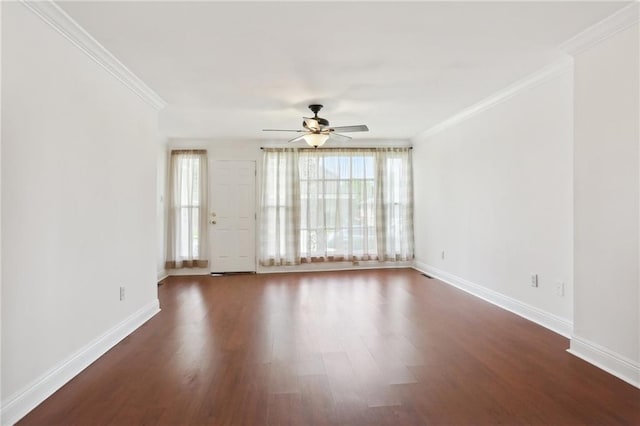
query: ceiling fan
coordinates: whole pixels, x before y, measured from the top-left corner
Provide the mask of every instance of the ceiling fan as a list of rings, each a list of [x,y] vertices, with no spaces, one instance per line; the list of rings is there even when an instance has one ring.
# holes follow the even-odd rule
[[[311,118],[303,117],[303,124],[304,130],[272,129],[263,129],[263,131],[290,132],[304,133],[303,135],[295,137],[287,142],[295,142],[303,140],[310,146],[316,148],[320,147],[329,139],[341,142],[347,142],[353,138],[335,132],[360,132],[369,130],[366,125],[358,125],[331,127],[328,120],[318,116],[318,112],[323,108],[323,105],[313,104],[308,107],[315,115]]]

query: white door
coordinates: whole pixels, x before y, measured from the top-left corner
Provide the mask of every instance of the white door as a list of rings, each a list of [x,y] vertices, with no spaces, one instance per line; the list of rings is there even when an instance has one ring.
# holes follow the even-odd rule
[[[256,271],[255,252],[255,235],[256,213],[255,206],[256,166],[255,161],[238,161],[214,160],[210,163],[209,172],[210,179],[209,186],[210,190],[209,199],[209,233],[210,267],[212,273]]]

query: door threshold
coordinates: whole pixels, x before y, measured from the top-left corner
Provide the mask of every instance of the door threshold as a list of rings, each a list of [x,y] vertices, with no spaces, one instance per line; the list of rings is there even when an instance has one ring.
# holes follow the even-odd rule
[[[215,277],[222,276],[242,275],[249,275],[256,274],[256,272],[254,271],[242,271],[238,272],[211,272],[210,275]]]

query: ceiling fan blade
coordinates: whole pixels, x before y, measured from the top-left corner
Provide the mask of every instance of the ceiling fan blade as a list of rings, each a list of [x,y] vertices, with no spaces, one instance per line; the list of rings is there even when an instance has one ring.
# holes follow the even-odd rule
[[[314,131],[322,130],[320,124],[317,119],[311,118],[303,117],[304,121],[304,126],[308,129]]]
[[[351,140],[352,139],[351,137],[335,133],[331,133],[330,136],[330,140],[332,140],[338,142],[347,142]]]
[[[334,131],[343,133],[348,132],[358,132],[369,131],[368,127],[365,125],[353,125],[351,126],[346,126],[332,127],[331,129]]]
[[[306,130],[300,130],[282,129],[264,129],[261,131],[266,131],[283,132],[298,132],[298,133],[302,132],[306,132]]]
[[[295,142],[302,140],[303,140],[303,139],[306,134],[304,135],[302,135],[294,138],[286,142],[290,143]]]

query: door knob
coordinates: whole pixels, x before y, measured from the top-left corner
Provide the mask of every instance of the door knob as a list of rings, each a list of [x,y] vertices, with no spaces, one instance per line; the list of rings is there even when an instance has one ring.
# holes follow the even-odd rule
[[[216,224],[216,221],[215,220],[211,220],[211,224]]]
[[[216,213],[214,212],[212,212],[211,215],[212,217],[216,217]]]

